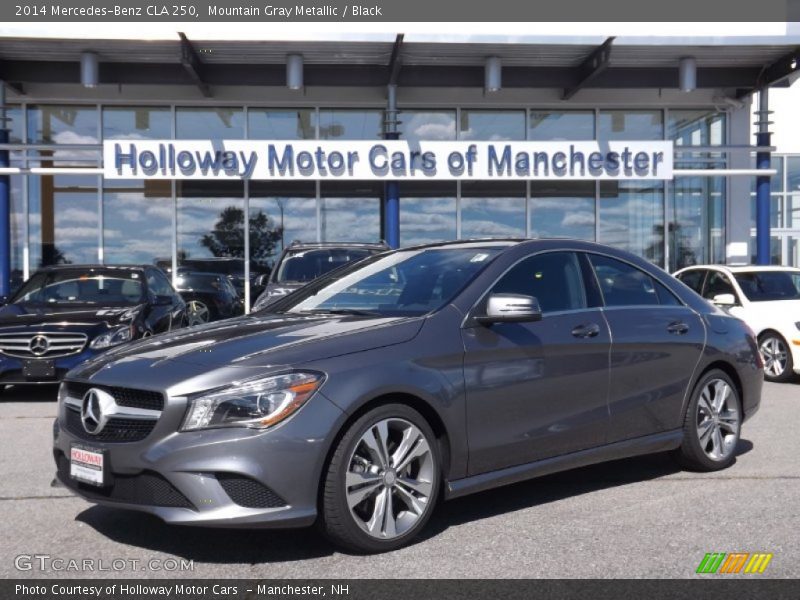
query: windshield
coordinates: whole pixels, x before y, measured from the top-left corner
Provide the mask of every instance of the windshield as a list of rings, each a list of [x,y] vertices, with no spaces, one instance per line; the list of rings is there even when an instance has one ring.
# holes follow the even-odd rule
[[[88,271],[78,270],[68,270],[37,273],[22,286],[11,301],[12,304],[75,305],[125,306],[140,304],[143,300],[143,289],[140,273],[134,271],[106,272],[99,273],[93,269]]]
[[[736,273],[734,275],[745,296],[751,301],[800,300],[800,272],[788,271],[753,271]]]
[[[414,316],[426,314],[443,306],[487,264],[503,249],[498,247],[474,248],[435,248],[401,251],[369,260],[338,275],[332,274],[330,280],[322,282],[322,287],[312,284],[293,294],[288,307],[282,306],[283,312],[296,313],[319,312],[348,313],[388,316]]]
[[[313,249],[299,250],[288,253],[280,264],[275,281],[276,283],[305,282],[311,281],[339,267],[354,261],[360,260],[369,256],[375,252],[364,248],[330,248],[328,249]]]

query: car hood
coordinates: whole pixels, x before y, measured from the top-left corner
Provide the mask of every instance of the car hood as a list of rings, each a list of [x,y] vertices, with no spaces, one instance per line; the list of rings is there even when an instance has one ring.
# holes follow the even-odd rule
[[[26,328],[42,325],[73,326],[91,326],[101,324],[112,326],[133,320],[140,310],[142,306],[124,307],[92,307],[92,308],[43,305],[10,304],[0,308],[0,328],[12,328],[21,327]]]
[[[212,372],[219,369],[236,374],[230,377],[253,375],[310,362],[396,344],[410,340],[417,334],[424,318],[397,318],[321,315],[282,315],[273,314],[238,317],[140,340],[98,356],[71,372],[70,377],[129,386],[131,381],[144,381],[161,388],[169,388],[185,379],[206,374],[211,380],[219,377]]]

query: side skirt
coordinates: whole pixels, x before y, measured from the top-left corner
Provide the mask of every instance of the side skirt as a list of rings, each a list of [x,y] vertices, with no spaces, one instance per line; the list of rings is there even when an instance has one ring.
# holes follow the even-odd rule
[[[672,450],[680,446],[683,434],[681,429],[669,431],[614,443],[577,452],[505,468],[503,469],[446,482],[445,499],[449,500],[473,493],[522,481],[558,472],[609,461],[635,456]]]

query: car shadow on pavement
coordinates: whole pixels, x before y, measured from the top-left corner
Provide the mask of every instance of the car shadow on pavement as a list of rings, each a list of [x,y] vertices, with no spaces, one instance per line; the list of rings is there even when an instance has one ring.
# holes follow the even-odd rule
[[[47,384],[22,386],[18,385],[2,386],[6,389],[0,389],[0,402],[21,402],[30,403],[47,402],[56,403],[58,392],[58,384]]]
[[[75,518],[115,542],[194,560],[198,563],[255,564],[313,559],[330,555],[338,551],[314,527],[288,530],[263,529],[259,530],[200,528],[168,525],[153,515],[93,505]],[[675,474],[681,470],[666,453],[609,462],[555,474],[483,492],[448,502],[438,508],[416,543],[432,538],[450,527],[610,488],[647,481]],[[737,448],[737,457],[753,450],[752,441],[741,439]]]

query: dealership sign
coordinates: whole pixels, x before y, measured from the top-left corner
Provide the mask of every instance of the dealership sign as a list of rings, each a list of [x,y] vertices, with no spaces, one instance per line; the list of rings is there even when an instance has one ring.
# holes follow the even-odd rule
[[[415,143],[404,141],[325,141],[211,140],[205,141],[154,140],[140,141],[119,140],[104,142],[104,176],[108,179],[150,179],[363,180],[549,180],[671,179],[673,167],[673,144],[666,141],[567,141],[511,142],[428,141]]]

